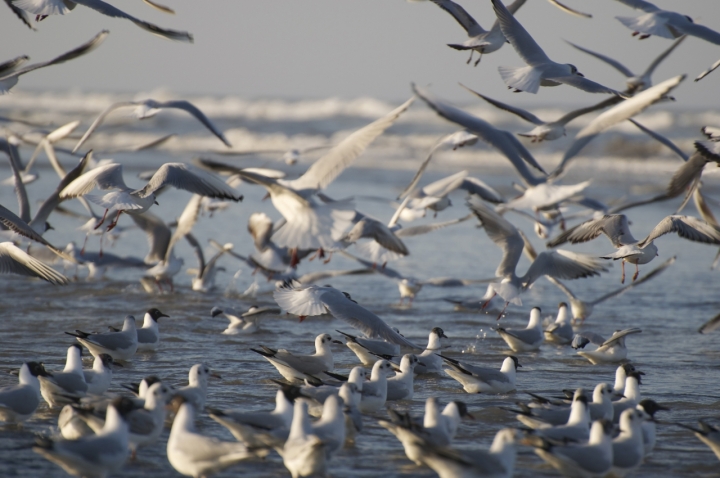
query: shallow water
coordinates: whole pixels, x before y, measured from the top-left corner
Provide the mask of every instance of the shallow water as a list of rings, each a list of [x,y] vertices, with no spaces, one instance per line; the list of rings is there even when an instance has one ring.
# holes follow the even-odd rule
[[[111,391],[120,392],[119,384],[153,374],[181,386],[191,365],[204,360],[223,376],[222,380],[210,381],[208,406],[271,409],[276,388],[268,379],[280,378],[275,369],[249,348],[260,344],[309,354],[316,334],[351,329],[339,320],[312,317],[301,324],[287,317],[265,321],[260,333],[242,338],[220,335],[227,323],[208,314],[214,305],[247,308],[253,303],[272,304],[271,294],[263,293],[249,301],[239,297],[255,280],[266,293],[273,287],[244,267],[237,275],[238,263],[227,257],[220,262],[228,271],[218,275],[217,290],[204,295],[190,290],[190,278],[183,272],[176,277],[175,293],[150,295],[139,286],[139,271],[110,270],[104,280],[94,282],[78,281],[63,288],[12,276],[0,276],[3,344],[0,350],[0,368],[10,370],[26,360],[43,360],[49,369],[61,369],[71,338],[62,332],[76,329],[103,331],[107,325],[120,325],[126,313],[141,318],[145,309],[157,307],[172,318],[161,320],[162,345],[157,353],[136,356],[125,368],[116,370]],[[609,336],[613,330],[634,326],[644,330],[628,339],[630,360],[645,373],[641,394],[673,409],[658,418],[691,424],[700,417],[718,417],[720,357],[716,334],[699,335],[696,328],[718,312],[718,273],[709,270],[717,248],[694,244],[670,235],[657,241],[661,256],[640,270],[646,272],[675,254],[679,260],[658,278],[622,296],[599,305],[582,328]],[[399,307],[396,284],[378,275],[338,278],[327,282],[352,294],[353,298],[418,343],[424,343],[431,327],[441,326],[450,338],[448,353],[474,363],[498,367],[509,350],[492,328],[497,313],[457,312],[442,296],[481,297],[485,286],[445,289],[425,287],[411,307]],[[545,344],[538,353],[519,353],[518,392],[499,396],[466,394],[456,382],[445,375],[418,378],[414,400],[396,403],[419,414],[427,396],[466,401],[476,420],[463,422],[456,443],[457,448],[488,447],[497,429],[518,424],[512,415],[496,407],[527,399],[524,390],[551,395],[564,388],[593,388],[598,382],[613,382],[615,365],[591,365],[571,349]],[[500,253],[473,219],[457,226],[406,241],[412,255],[389,265],[406,274],[421,278],[444,276],[484,279],[493,275]],[[434,476],[431,471],[413,466],[394,437],[369,417],[355,447],[341,451],[328,465],[332,476]],[[633,476],[715,476],[719,467],[716,457],[690,433],[673,426],[659,426],[656,451]],[[57,417],[43,406],[22,430],[0,429],[0,476],[64,476],[62,470],[19,445],[32,443],[32,434],[53,432]],[[250,213],[263,210],[275,219],[279,217],[259,187],[244,186],[245,201],[212,218],[202,217],[193,231],[204,245],[209,237],[234,244],[237,253],[250,253],[253,245],[245,229]],[[326,192],[336,199],[358,194],[394,197],[412,177],[412,171],[394,169],[389,159],[368,151],[358,164],[388,164],[388,169],[349,168]],[[669,176],[649,165],[639,165],[636,172],[613,178],[613,171],[595,172],[589,194],[608,202],[627,196],[631,186],[642,185],[644,195],[663,185]],[[510,308],[502,322],[505,326],[524,326],[530,307],[540,306],[545,317],[555,316],[557,303],[566,297],[543,278],[523,297],[524,307]],[[177,476],[165,457],[166,432],[156,445],[138,450],[138,460],[112,476]],[[566,282],[578,296],[588,301],[620,286],[618,264],[600,277]],[[673,213],[679,201],[671,201],[628,212],[636,236],[644,237],[664,215]],[[472,173],[510,197],[513,174],[507,167],[483,169],[480,152],[476,163],[468,165]],[[55,213],[49,220],[56,229],[44,236],[59,247],[71,240],[82,243],[81,223]],[[246,473],[255,476],[287,476],[279,456],[273,454],[263,462],[240,464],[218,476]],[[167,152],[152,152],[133,157],[125,177],[130,186],[141,183],[131,178],[141,164],[145,168],[171,160],[188,160],[190,155]],[[140,231],[129,229],[109,252],[142,257],[147,253],[146,239]],[[153,211],[169,220],[179,215],[190,195],[172,190],[162,195]],[[523,477],[556,475],[529,450],[522,448],[515,476]],[[32,206],[57,184],[53,170],[41,169],[41,179],[28,187]],[[300,272],[358,267],[337,254],[329,264],[303,263]],[[387,221],[393,211],[373,201],[356,200],[359,209]],[[335,347],[337,369],[342,372],[356,364],[356,358],[345,346]],[[232,435],[205,415],[200,418],[201,431],[230,440]],[[440,213],[438,221],[466,215],[462,194],[453,195],[454,207]],[[569,249],[605,254],[612,249],[606,238]],[[177,250],[188,268],[196,265],[191,249],[182,241]],[[0,203],[15,209],[12,187],[0,187]],[[427,183],[449,173],[440,166],[423,180]],[[717,180],[707,180],[705,193],[717,197]],[[532,235],[530,223],[513,215],[511,220]],[[570,179],[583,179],[583,168],[572,169]],[[2,374],[0,386],[12,384],[16,378]],[[98,237],[91,237],[87,250],[98,250]],[[537,248],[543,248],[541,239],[530,237]],[[528,263],[523,257],[518,271],[526,270]],[[128,226],[133,223],[125,217],[119,224]],[[79,212],[79,204],[67,204]]]

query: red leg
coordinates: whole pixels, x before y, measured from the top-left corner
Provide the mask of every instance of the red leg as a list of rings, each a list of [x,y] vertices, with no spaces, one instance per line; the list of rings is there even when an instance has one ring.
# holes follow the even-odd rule
[[[621,268],[622,272],[621,279],[621,283],[623,283],[624,285],[625,277],[625,265],[624,267],[625,262],[624,259],[621,263]]]
[[[297,253],[297,248],[292,248],[290,252],[291,256],[290,266],[293,268],[296,268],[299,262],[298,256]]]
[[[499,321],[505,313],[507,306],[508,308],[509,302],[505,302],[505,304],[503,308],[499,314],[496,320]]]
[[[121,210],[119,210],[114,221],[109,225],[106,231],[107,232],[111,231],[117,224],[120,216],[121,215],[123,211]]]
[[[94,230],[96,230],[103,224],[105,220],[109,210],[107,209],[106,209],[102,218],[99,223],[98,223],[94,226]]]
[[[495,291],[492,296],[485,302],[482,304],[481,309],[485,309],[489,304],[490,302],[497,294]]]
[[[632,278],[633,283],[637,278],[639,274],[639,266],[638,264],[634,264],[636,265],[636,270]]]

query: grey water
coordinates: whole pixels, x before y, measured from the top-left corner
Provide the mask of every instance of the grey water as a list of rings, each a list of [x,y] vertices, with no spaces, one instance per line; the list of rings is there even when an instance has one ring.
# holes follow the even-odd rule
[[[177,385],[185,385],[190,366],[205,361],[223,377],[210,383],[207,404],[213,407],[245,407],[251,410],[273,409],[278,371],[249,348],[261,345],[310,354],[316,334],[354,331],[343,322],[329,317],[309,318],[302,323],[289,316],[265,320],[259,333],[247,336],[221,336],[227,323],[209,315],[214,305],[243,309],[255,304],[272,304],[272,285],[230,257],[224,257],[215,290],[206,294],[192,291],[185,270],[176,277],[174,292],[148,293],[139,285],[140,270],[109,270],[103,280],[84,281],[84,270],[69,286],[59,287],[17,276],[0,275],[0,369],[8,372],[27,360],[42,360],[48,369],[61,369],[72,338],[62,332],[75,330],[104,331],[108,325],[120,326],[126,313],[141,319],[145,310],[155,306],[171,317],[160,321],[162,343],[157,353],[140,354],[114,374],[111,392],[122,393],[119,383],[134,382],[152,374]],[[701,336],[696,329],[720,310],[720,272],[709,269],[718,248],[689,242],[669,234],[656,241],[660,256],[640,269],[641,275],[674,255],[678,261],[656,279],[599,305],[581,328],[609,336],[614,330],[640,326],[642,333],[628,338],[629,360],[645,373],[641,393],[672,409],[658,414],[658,419],[692,424],[699,418],[720,416],[720,350],[717,333]],[[498,368],[509,349],[493,330],[498,311],[458,311],[442,297],[481,298],[485,285],[441,289],[425,287],[411,306],[400,306],[396,283],[378,274],[345,277],[324,281],[344,291],[418,344],[424,344],[431,327],[441,326],[449,337],[447,354],[474,363]],[[464,400],[476,419],[464,421],[454,445],[461,449],[488,448],[497,429],[517,425],[513,414],[497,408],[528,398],[523,391],[555,396],[561,389],[593,386],[614,380],[615,365],[592,365],[569,348],[545,344],[535,353],[521,353],[516,392],[503,395],[466,394],[458,383],[444,375],[417,377],[414,400],[391,404],[420,415],[427,397],[436,395],[442,402]],[[472,279],[493,277],[501,253],[473,219],[456,226],[405,240],[412,254],[388,266],[419,279],[442,276]],[[408,462],[399,441],[376,423],[385,414],[365,417],[365,428],[354,447],[342,450],[329,464],[330,475],[338,477],[397,476],[433,476],[433,472]],[[660,424],[655,451],[633,477],[716,476],[720,466],[712,452],[687,431],[671,425]],[[64,476],[63,470],[30,451],[34,433],[56,433],[57,413],[42,406],[23,428],[0,427],[0,476]],[[331,197],[368,196],[394,197],[409,181],[414,171],[392,167],[391,160],[370,150],[344,173],[326,191]],[[249,254],[254,246],[246,230],[248,215],[259,210],[279,220],[263,189],[247,184],[241,188],[246,200],[212,216],[201,217],[193,232],[204,245],[211,237],[222,243],[231,242],[239,254]],[[641,196],[660,190],[670,176],[649,163],[621,172],[595,165],[588,194],[609,203]],[[523,307],[510,307],[500,323],[512,327],[524,327],[531,307],[540,306],[545,317],[554,319],[558,302],[567,299],[555,286],[541,278],[523,297]],[[156,444],[139,450],[137,457],[113,477],[178,476],[166,459],[167,430]],[[131,187],[142,183],[132,176],[167,161],[188,161],[192,155],[174,150],[116,156],[127,163],[125,178]],[[620,286],[620,264],[608,264],[609,270],[600,277],[565,282],[579,297],[588,301]],[[680,199],[628,211],[634,236],[642,238],[664,217],[677,209]],[[517,180],[509,167],[484,168],[482,151],[463,167],[510,198],[513,194],[511,183]],[[217,476],[288,476],[280,458],[274,453],[263,461],[241,463]],[[78,220],[56,213],[49,218],[55,229],[44,236],[58,247],[85,239]],[[142,257],[148,252],[146,238],[124,217],[119,224],[128,228],[107,252]],[[151,211],[169,221],[179,216],[190,194],[173,190],[162,195]],[[528,449],[521,447],[515,477],[557,475]],[[59,180],[50,168],[40,168],[40,180],[27,186],[33,211]],[[316,270],[357,268],[357,264],[336,254],[329,263],[303,262],[300,273]],[[381,203],[357,198],[357,208],[379,219],[388,220],[394,210]],[[453,194],[453,207],[422,223],[466,216],[463,194]],[[588,244],[565,247],[571,250],[596,254],[612,252],[612,245],[603,236]],[[198,423],[201,432],[232,441],[230,433],[203,414]],[[336,345],[336,370],[347,372],[358,360],[345,346]],[[507,214],[541,251],[544,242],[532,234],[532,224],[521,216]],[[424,184],[460,169],[440,163],[424,177]],[[13,187],[1,186],[0,203],[16,211]],[[185,260],[185,268],[197,266],[191,249],[181,241],[176,253]],[[710,197],[718,197],[718,181],[710,176],[703,190]],[[573,168],[565,182],[587,179],[581,164]],[[259,290],[256,298],[243,297],[243,292],[256,282]],[[0,386],[14,384],[16,377],[2,373]],[[274,162],[256,159],[243,164],[275,166]],[[90,237],[87,250],[98,250],[98,236]],[[523,273],[529,264],[523,257],[518,268]],[[287,170],[297,175],[305,166],[299,165]],[[61,155],[67,168],[76,160]],[[80,205],[67,202],[69,208],[81,212]],[[10,175],[9,168],[2,165],[3,178]],[[698,215],[690,204],[684,213]]]

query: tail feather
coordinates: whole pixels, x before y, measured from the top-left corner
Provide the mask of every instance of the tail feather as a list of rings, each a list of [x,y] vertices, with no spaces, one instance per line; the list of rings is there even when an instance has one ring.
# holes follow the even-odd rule
[[[530,66],[520,67],[515,67],[501,66],[497,68],[503,80],[507,86],[525,92],[535,94],[538,92],[540,85],[540,71],[535,68]]]

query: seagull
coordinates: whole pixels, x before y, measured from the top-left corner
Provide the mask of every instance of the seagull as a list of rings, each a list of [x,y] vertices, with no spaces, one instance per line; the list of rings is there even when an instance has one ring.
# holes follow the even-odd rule
[[[109,33],[107,30],[103,30],[88,42],[51,60],[45,62],[35,63],[28,66],[20,67],[29,57],[20,57],[3,64],[6,67],[0,71],[0,95],[8,93],[10,89],[16,85],[20,76],[35,70],[56,64],[59,64],[82,56],[96,48],[102,43]],[[22,1],[29,4],[38,0],[14,0],[16,4]]]
[[[411,99],[381,118],[351,134],[313,164],[301,177],[294,180],[278,180],[241,170],[237,172],[240,177],[261,185],[267,189],[274,206],[286,220],[285,225],[273,233],[272,239],[277,245],[294,249],[296,255],[298,249],[316,249],[322,257],[324,249],[343,248],[338,241],[356,215],[351,201],[324,202],[316,200],[317,193],[326,187],[340,174],[379,136],[396,121],[403,112],[407,110],[415,98]],[[296,258],[290,265],[294,266],[298,263]]]
[[[567,422],[561,425],[554,425],[539,423],[534,420],[525,421],[525,415],[517,415],[517,418],[524,424],[531,426],[533,430],[532,434],[547,439],[561,441],[583,441],[588,440],[590,425],[590,416],[588,408],[588,401],[583,389],[577,389],[574,394],[570,413]]]
[[[450,0],[431,0],[437,5],[451,15],[463,28],[467,32],[469,39],[460,44],[448,44],[448,46],[456,50],[470,50],[471,54],[467,62],[468,65],[472,60],[473,53],[477,51],[479,56],[473,66],[477,66],[480,62],[483,54],[491,53],[500,49],[507,41],[502,32],[498,21],[495,22],[489,31],[484,30],[473,17],[468,14],[462,6]],[[524,4],[526,0],[516,0],[506,8],[513,14]]]
[[[299,285],[293,285],[289,287],[276,290],[273,296],[280,307],[288,312],[299,316],[301,321],[306,317],[320,315],[327,313],[346,322],[353,327],[361,331],[367,338],[380,339],[402,346],[420,351],[419,347],[396,332],[391,328],[380,318],[351,299],[349,294],[329,286],[318,286],[312,285],[304,287]]]
[[[640,241],[635,239],[629,229],[627,217],[621,214],[612,214],[589,220],[564,232],[547,243],[548,247],[555,247],[568,241],[572,243],[586,242],[604,234],[608,237],[617,251],[600,257],[604,259],[622,260],[622,272],[621,283],[625,280],[624,264],[627,262],[636,265],[636,270],[632,280],[636,280],[639,274],[639,265],[652,261],[658,254],[658,250],[652,241],[666,234],[673,232],[686,239],[696,242],[715,244],[720,244],[720,230],[712,225],[698,218],[687,216],[675,215],[667,216],[659,222],[646,238]]]
[[[408,400],[412,400],[414,389],[414,378],[415,368],[419,361],[418,356],[411,354],[405,354],[401,359],[399,371],[396,375],[387,379],[387,392],[386,401]]]
[[[711,73],[720,66],[720,60],[717,60],[705,70],[698,75],[693,81],[697,82],[701,80]]]
[[[586,18],[592,18],[592,15],[573,9],[562,3],[557,0],[548,0],[550,3],[566,13],[579,17]]]
[[[590,430],[589,439],[586,444],[569,444],[560,446],[543,439],[538,446],[530,440],[535,447],[535,453],[565,476],[600,477],[607,476],[613,465],[613,442],[612,437],[613,425],[611,420],[597,420],[592,423]]]
[[[613,402],[614,414],[613,412],[614,421],[617,423],[620,418],[622,413],[628,409],[635,410],[641,400],[641,396],[639,386],[642,384],[641,377],[645,373],[637,371],[627,373],[623,393],[624,397],[617,401]]]
[[[419,363],[415,366],[415,371],[417,374],[440,373],[443,369],[443,359],[439,354],[445,347],[443,346],[442,339],[448,339],[448,337],[440,327],[433,327],[430,332],[428,338],[428,343],[426,347],[420,355],[418,355]]]
[[[325,444],[314,432],[309,419],[307,402],[300,400],[295,400],[293,418],[289,436],[284,446],[275,448],[283,459],[284,464],[294,478],[314,476],[323,476],[327,475]]]
[[[670,409],[657,403],[653,400],[649,399],[644,399],[637,404],[637,409],[645,413],[644,419],[642,423],[642,428],[644,451],[644,456],[646,457],[653,453],[656,442],[656,426],[655,413],[662,410],[669,411]]]
[[[328,395],[324,402],[321,418],[312,424],[312,433],[318,437],[323,442],[326,458],[329,459],[339,450],[344,446],[346,433],[345,426],[345,416],[343,412],[343,403],[341,398],[337,395]]]
[[[14,274],[32,277],[37,277],[46,281],[54,285],[66,285],[70,282],[68,278],[54,270],[40,261],[32,257],[11,242],[0,242],[0,274]]]
[[[477,216],[491,240],[503,249],[503,256],[495,274],[503,280],[499,283],[490,283],[494,295],[497,294],[506,301],[506,307],[510,303],[521,305],[520,294],[528,288],[541,276],[546,275],[560,279],[573,279],[594,276],[605,270],[597,258],[565,251],[542,251],[533,262],[525,275],[521,277],[517,276],[515,271],[524,247],[524,242],[516,227],[493,211],[489,210],[478,198],[470,197],[468,204],[472,211]],[[502,317],[503,309],[498,318]]]
[[[519,136],[531,138],[531,142],[553,141],[566,135],[565,125],[577,118],[581,116],[604,108],[617,101],[615,98],[601,102],[591,106],[574,110],[553,121],[549,122],[544,121],[528,111],[501,102],[481,94],[469,88],[462,86],[467,90],[494,106],[513,114],[524,120],[537,125],[534,129],[525,133],[518,133]]]
[[[112,356],[104,353],[95,357],[93,364],[93,368],[90,370],[84,370],[83,373],[87,387],[87,394],[96,395],[102,395],[106,392],[110,385],[112,377],[112,366],[114,362]]]
[[[620,94],[616,91],[585,78],[574,65],[557,63],[550,60],[542,49],[508,10],[500,0],[492,0],[493,7],[503,34],[528,66],[524,67],[499,67],[500,74],[507,86],[515,91],[523,91],[536,94],[541,86],[557,86],[561,84],[566,84],[591,93]]]
[[[613,126],[641,113],[650,106],[659,101],[668,98],[667,94],[680,84],[687,76],[683,74],[666,80],[639,93],[607,110],[595,118],[577,134],[573,143],[565,152],[560,163],[550,175],[551,178],[556,178],[563,173],[568,162],[580,153],[583,148],[601,133]]]
[[[647,68],[642,74],[638,75],[634,74],[633,72],[616,60],[596,52],[579,46],[567,41],[571,46],[608,64],[616,69],[627,78],[626,82],[627,88],[626,93],[631,95],[644,90],[652,86],[652,82],[651,77],[654,71],[677,46],[685,40],[686,36],[681,36],[668,48],[661,53]]]
[[[363,383],[361,392],[362,398],[358,409],[363,413],[370,413],[375,412],[385,405],[387,398],[387,376],[393,368],[392,364],[386,360],[378,360],[374,365],[371,373],[370,380]]]
[[[630,373],[637,372],[636,369],[631,363],[624,363],[616,368],[615,381],[613,387],[615,394],[614,401],[624,398],[624,393],[626,382],[627,377]],[[642,375],[642,372],[638,372],[638,373]]]
[[[358,400],[362,399],[362,392],[364,380],[370,376],[364,367],[360,366],[354,366],[346,377],[339,374],[329,373],[327,374],[340,381],[338,382],[318,382],[307,380],[305,385],[300,388],[302,395],[312,398],[319,404],[323,403],[327,396],[339,394],[339,387],[346,383],[354,385],[360,395]],[[357,404],[359,407],[359,400]]]
[[[515,390],[515,377],[517,368],[522,367],[516,357],[512,356],[505,357],[500,371],[488,368],[476,366],[447,357],[441,356],[445,361],[448,368],[443,369],[448,375],[463,385],[464,390],[468,393],[482,393],[505,394]]]
[[[698,423],[699,428],[693,427],[679,423],[675,424],[695,432],[695,436],[710,448],[720,460],[720,428],[709,424],[702,420],[701,419]]]
[[[259,328],[259,322],[266,317],[276,317],[281,314],[281,309],[274,307],[261,307],[254,305],[245,312],[241,314],[232,308],[226,307],[222,309],[218,307],[213,307],[211,311],[211,316],[216,317],[223,314],[230,322],[228,326],[222,333],[226,335],[251,334],[256,332]]]
[[[709,333],[720,328],[720,313],[705,323],[698,329],[699,333],[704,334]]]
[[[128,399],[119,398],[107,407],[105,424],[100,433],[75,440],[55,439],[37,436],[33,451],[63,468],[68,474],[79,476],[105,476],[109,473],[119,470],[127,459],[129,450],[129,426],[124,416],[131,410],[132,404]]]
[[[66,362],[65,366],[62,372],[49,373],[38,375],[38,379],[40,383],[40,390],[42,395],[49,407],[54,408],[72,402],[77,398],[84,396],[87,392],[88,386],[85,380],[82,366],[81,347],[77,344],[73,344],[68,348]]]
[[[566,345],[571,343],[574,337],[574,334],[570,317],[568,313],[568,306],[566,302],[561,302],[558,307],[558,314],[555,322],[549,325],[544,331],[545,339],[550,342],[562,345]]]
[[[340,388],[338,395],[343,401],[343,412],[345,416],[345,436],[346,444],[351,444],[355,442],[355,437],[363,430],[362,419],[362,415],[359,410],[359,406],[362,398],[362,394],[358,388],[354,383],[343,383]]]
[[[201,363],[192,366],[189,371],[188,378],[188,385],[177,390],[175,395],[183,397],[185,401],[195,408],[196,413],[200,413],[204,410],[207,393],[208,382],[210,377],[221,379],[220,375],[210,369],[208,365]]]
[[[296,355],[284,349],[275,350],[261,345],[261,349],[250,348],[251,350],[261,355],[277,369],[284,378],[291,382],[302,381],[308,376],[315,379],[322,378],[324,372],[331,371],[334,369],[334,363],[331,343],[342,343],[334,340],[329,334],[319,334],[315,340],[315,346],[316,352],[311,355]]]
[[[159,345],[160,341],[158,322],[161,317],[169,317],[168,315],[164,314],[157,308],[151,308],[145,313],[142,327],[137,330],[138,344],[137,351],[155,351]]]
[[[346,337],[346,346],[356,354],[364,366],[372,367],[379,357],[389,360],[400,355],[400,346],[383,340],[376,340],[359,337],[337,330],[337,332]]]
[[[637,17],[614,17],[622,24],[633,31],[633,36],[639,35],[638,39],[644,39],[652,35],[670,39],[675,39],[684,35],[694,36],[720,46],[720,33],[701,25],[695,24],[690,17],[679,13],[663,10],[651,3],[643,0],[616,0],[633,9],[643,10],[644,14]]]
[[[269,452],[265,449],[250,450],[244,443],[223,441],[215,437],[204,436],[195,430],[196,408],[182,396],[176,396],[171,402],[171,406],[176,411],[167,445],[167,457],[174,469],[183,475],[197,477],[208,476],[238,463],[252,458],[265,456]]]
[[[521,410],[510,410],[521,414],[517,416],[519,421],[531,428],[539,428],[548,425],[559,425],[566,424],[570,417],[572,411],[572,407],[567,407],[564,402],[561,406],[548,405],[542,402],[538,406],[534,401],[529,406],[518,403],[521,406]],[[615,394],[613,386],[605,383],[600,383],[595,386],[592,397],[592,402],[588,403],[587,406],[591,421],[600,420],[609,420],[612,422],[614,410],[613,408],[612,399]],[[543,398],[532,394],[536,399]]]
[[[67,334],[76,337],[77,341],[86,347],[93,356],[98,356],[103,353],[110,355],[115,360],[128,360],[134,356],[138,347],[138,338],[135,320],[134,316],[128,315],[124,318],[123,329],[119,332],[111,332],[95,334],[88,333],[75,329],[75,333],[65,332]]]
[[[238,195],[236,191],[214,175],[184,163],[166,163],[162,165],[143,188],[134,190],[128,187],[125,183],[122,176],[122,165],[115,163],[110,163],[91,170],[73,181],[61,191],[60,198],[71,198],[85,195],[89,200],[106,208],[105,214],[96,229],[103,223],[109,210],[117,210],[115,221],[108,227],[109,231],[116,225],[120,215],[124,212],[131,214],[141,214],[147,211],[156,201],[156,192],[166,186],[171,186],[204,196],[228,199],[238,202],[242,200],[242,195]],[[104,190],[112,189],[116,190],[101,196],[88,195],[96,187]]]
[[[153,99],[148,99],[140,101],[126,101],[113,103],[104,110],[101,113],[94,121],[75,146],[72,151],[74,154],[79,149],[102,123],[109,113],[117,109],[125,107],[135,107],[134,114],[140,120],[149,118],[154,116],[164,109],[175,109],[184,111],[192,115],[228,147],[232,146],[221,131],[214,126],[214,125],[201,110],[191,103],[184,100],[178,100],[161,102]]]
[[[298,387],[284,385],[277,391],[275,401],[276,405],[273,411],[251,411],[243,408],[227,409],[222,410],[213,408],[207,408],[211,418],[228,429],[237,440],[251,447],[255,447],[263,445],[270,441],[287,439],[293,418],[293,405],[297,398],[304,395]]]
[[[495,330],[499,333],[502,338],[514,352],[525,352],[538,350],[544,339],[542,324],[541,310],[539,307],[535,307],[531,310],[528,325],[525,329],[520,329],[497,327]]]
[[[584,348],[588,342],[593,342],[599,348],[589,351],[577,351],[579,355],[589,360],[592,364],[609,363],[616,363],[625,360],[627,356],[627,349],[625,345],[625,338],[626,336],[643,332],[638,328],[631,328],[619,331],[615,331],[609,339],[600,341],[601,337],[593,333],[582,333],[577,335],[573,340],[573,349]],[[592,340],[587,339],[584,334],[587,334]]]
[[[101,0],[80,0],[76,1],[66,0],[60,2],[56,0],[11,0],[15,6],[36,16],[36,21],[40,21],[50,15],[64,15],[74,9],[78,4],[89,8],[110,17],[127,19],[139,27],[156,35],[173,40],[189,42],[193,43],[193,37],[189,32],[178,31],[161,28],[151,23],[136,18]]]
[[[443,478],[467,476],[478,476],[500,478],[511,478],[514,473],[516,457],[516,442],[517,430],[510,428],[506,428],[498,431],[489,450],[477,449],[471,450],[455,450],[444,447],[437,447],[421,442],[423,463],[431,468]]]
[[[641,284],[645,283],[658,275],[675,262],[676,256],[669,259],[642,277],[631,283],[623,286],[602,296],[590,301],[584,301],[578,298],[564,283],[552,278],[547,278],[566,294],[569,300],[573,320],[582,323],[590,316],[595,306],[611,298],[622,294]],[[570,328],[570,336],[569,340],[572,341],[573,335],[571,326]],[[548,339],[548,334],[546,328],[546,339]],[[552,324],[549,328],[554,326]]]
[[[0,388],[0,421],[6,423],[22,423],[31,417],[36,410],[40,402],[40,383],[37,377],[48,375],[41,363],[37,362],[26,362],[21,365],[18,376],[19,380],[19,384]]]
[[[644,412],[633,408],[624,410],[619,418],[620,430],[620,434],[612,441],[613,451],[613,461],[612,474],[615,476],[624,476],[630,473],[640,466],[644,458],[644,448],[642,426]]]

